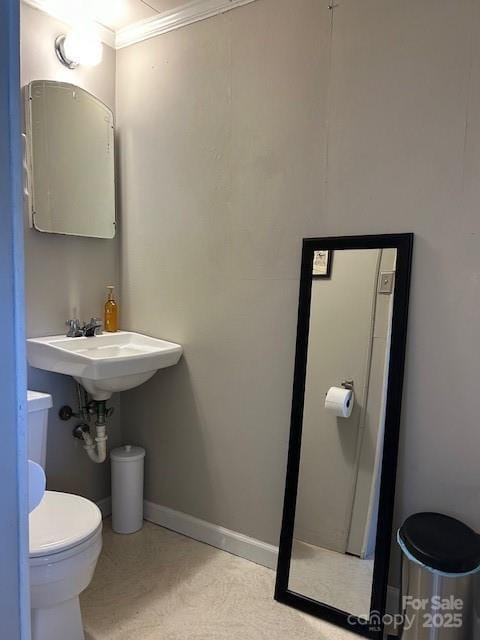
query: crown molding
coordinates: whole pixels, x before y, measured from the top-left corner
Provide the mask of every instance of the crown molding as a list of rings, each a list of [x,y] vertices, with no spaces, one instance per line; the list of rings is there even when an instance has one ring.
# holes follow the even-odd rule
[[[148,39],[228,11],[255,1],[256,0],[191,0],[191,1],[175,9],[163,12],[151,18],[134,23],[116,31],[115,45],[117,50]]]
[[[174,9],[162,12],[151,18],[133,23],[115,32],[100,23],[95,23],[100,38],[104,44],[117,49],[123,48],[148,39],[214,16],[250,3],[257,0],[189,0],[191,1]],[[55,10],[47,0],[21,0],[26,4],[43,12],[68,25],[75,26],[74,19],[65,11],[58,10],[60,3],[55,3]]]
[[[76,26],[74,21],[67,11],[62,11],[57,8],[61,6],[60,3],[55,3],[55,9],[52,8],[52,4],[47,1],[49,0],[23,0],[24,3],[47,14],[63,23],[72,26]],[[95,25],[99,36],[103,43],[115,49],[115,32],[100,23],[96,22]]]

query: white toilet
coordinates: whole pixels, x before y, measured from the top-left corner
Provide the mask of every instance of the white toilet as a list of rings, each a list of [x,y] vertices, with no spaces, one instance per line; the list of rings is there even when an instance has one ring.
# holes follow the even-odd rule
[[[79,601],[79,595],[91,582],[102,545],[102,525],[101,512],[95,504],[81,496],[47,490],[41,502],[30,514],[30,572],[32,640],[84,640],[84,636]],[[29,458],[45,468],[48,414],[53,401],[50,395],[28,390],[28,418]]]

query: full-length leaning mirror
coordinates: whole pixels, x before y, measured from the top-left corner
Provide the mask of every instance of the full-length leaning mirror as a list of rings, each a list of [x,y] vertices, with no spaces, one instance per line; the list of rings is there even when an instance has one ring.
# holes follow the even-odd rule
[[[25,88],[25,134],[26,146],[25,155],[26,189],[31,226],[42,232],[112,239],[115,235],[114,123],[113,114],[99,99],[79,87],[67,83],[48,80],[35,80]]]
[[[381,638],[383,633],[393,510],[413,236],[409,234],[305,239],[303,246],[291,428],[284,509],[275,595],[277,600],[301,609],[370,638]]]

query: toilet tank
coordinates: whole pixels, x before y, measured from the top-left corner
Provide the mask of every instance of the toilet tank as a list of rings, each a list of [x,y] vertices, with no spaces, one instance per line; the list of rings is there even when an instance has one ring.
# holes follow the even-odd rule
[[[27,419],[28,439],[28,458],[45,468],[46,458],[47,433],[48,419],[48,412],[52,404],[52,398],[49,394],[28,390],[27,393],[27,409],[28,415]]]

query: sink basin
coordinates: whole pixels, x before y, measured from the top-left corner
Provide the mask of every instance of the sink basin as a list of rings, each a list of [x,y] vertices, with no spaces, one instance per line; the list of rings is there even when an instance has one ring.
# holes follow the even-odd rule
[[[159,369],[175,365],[181,357],[182,349],[180,345],[129,331],[119,331],[115,333],[105,333],[92,337],[69,338],[64,336],[53,336],[27,339],[27,358],[30,365],[37,368],[53,372],[71,375],[87,390],[94,400],[108,400],[113,393],[127,390],[146,382]]]

